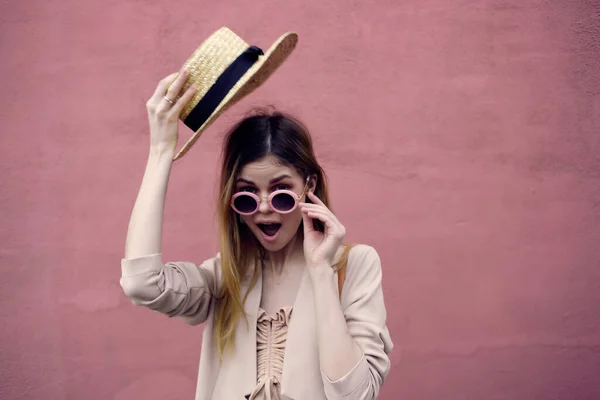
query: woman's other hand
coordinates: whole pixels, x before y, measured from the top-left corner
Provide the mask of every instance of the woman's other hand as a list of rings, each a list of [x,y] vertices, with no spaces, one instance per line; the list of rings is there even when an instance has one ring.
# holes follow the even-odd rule
[[[336,217],[314,193],[308,192],[308,198],[314,203],[300,203],[300,207],[303,216],[304,234],[304,252],[307,265],[310,268],[318,267],[326,265],[329,267],[332,265],[334,257],[345,236],[346,232],[345,228]],[[314,229],[313,223],[313,219],[317,219],[324,223],[325,228],[325,232],[320,232]]]

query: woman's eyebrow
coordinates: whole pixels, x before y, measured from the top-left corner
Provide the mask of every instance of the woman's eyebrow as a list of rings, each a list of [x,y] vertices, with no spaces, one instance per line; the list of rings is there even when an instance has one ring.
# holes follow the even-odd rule
[[[276,183],[284,179],[289,178],[291,179],[291,176],[286,174],[282,175],[281,175],[270,180],[270,184]]]
[[[243,178],[239,178],[238,177],[237,182],[248,183],[246,184],[254,185],[254,183],[250,180]]]
[[[269,181],[269,185],[279,182],[285,179],[289,179],[293,178],[289,175],[285,174],[284,175],[280,175],[274,178]],[[242,178],[237,178],[237,183],[246,183],[249,185],[254,185],[254,181],[253,183],[250,179]]]
[[[269,182],[269,184],[273,184],[278,182],[287,178],[293,178],[289,175],[288,174],[284,174],[271,179]],[[239,182],[244,183],[252,185],[255,185],[254,182],[248,179],[242,178],[241,177],[237,179],[238,184]]]

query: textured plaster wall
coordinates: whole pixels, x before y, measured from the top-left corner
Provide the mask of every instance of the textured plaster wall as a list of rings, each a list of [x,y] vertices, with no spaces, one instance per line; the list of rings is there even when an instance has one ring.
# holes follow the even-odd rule
[[[389,326],[396,346],[392,370],[379,398],[393,399],[600,399],[600,96],[600,5],[595,1],[492,0],[346,1],[214,1],[22,1],[0,2],[1,150],[0,241],[0,399],[192,399],[202,331],[129,304],[118,284],[128,219],[142,176],[148,144],[145,102],[159,79],[176,70],[195,47],[214,29],[226,24],[249,41],[265,48],[284,30],[298,31],[300,45],[289,61],[267,84],[224,116],[172,171],[164,230],[165,258],[200,261],[216,252],[214,213],[215,175],[222,132],[253,105],[273,104],[301,117],[313,131],[319,156],[330,175],[335,211],[348,230],[350,239],[375,245],[382,257]]]

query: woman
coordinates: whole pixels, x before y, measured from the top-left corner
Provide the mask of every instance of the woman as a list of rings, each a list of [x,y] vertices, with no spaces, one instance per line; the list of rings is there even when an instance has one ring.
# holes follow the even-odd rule
[[[375,399],[390,368],[389,354],[393,347],[386,325],[386,314],[381,286],[381,265],[376,251],[368,245],[354,245],[348,253],[342,243],[345,233],[344,227],[329,209],[325,174],[315,159],[309,133],[297,120],[278,113],[252,116],[244,119],[231,130],[224,144],[219,197],[220,252],[199,265],[189,262],[163,262],[161,255],[161,233],[167,184],[178,137],[178,116],[193,94],[193,87],[179,96],[187,75],[184,70],[167,94],[167,88],[175,74],[162,80],[147,105],[150,124],[150,153],[142,183],[129,224],[121,282],[124,291],[134,304],[144,306],[172,317],[177,316],[192,325],[207,322],[203,334],[196,399],[302,399]],[[343,290],[339,294],[338,269],[345,264]]]

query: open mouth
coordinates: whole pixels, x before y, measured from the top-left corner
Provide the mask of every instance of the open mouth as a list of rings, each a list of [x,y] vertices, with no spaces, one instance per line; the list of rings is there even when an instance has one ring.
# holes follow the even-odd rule
[[[275,236],[281,227],[281,224],[277,223],[273,223],[271,224],[257,224],[257,225],[266,236],[271,237]]]

